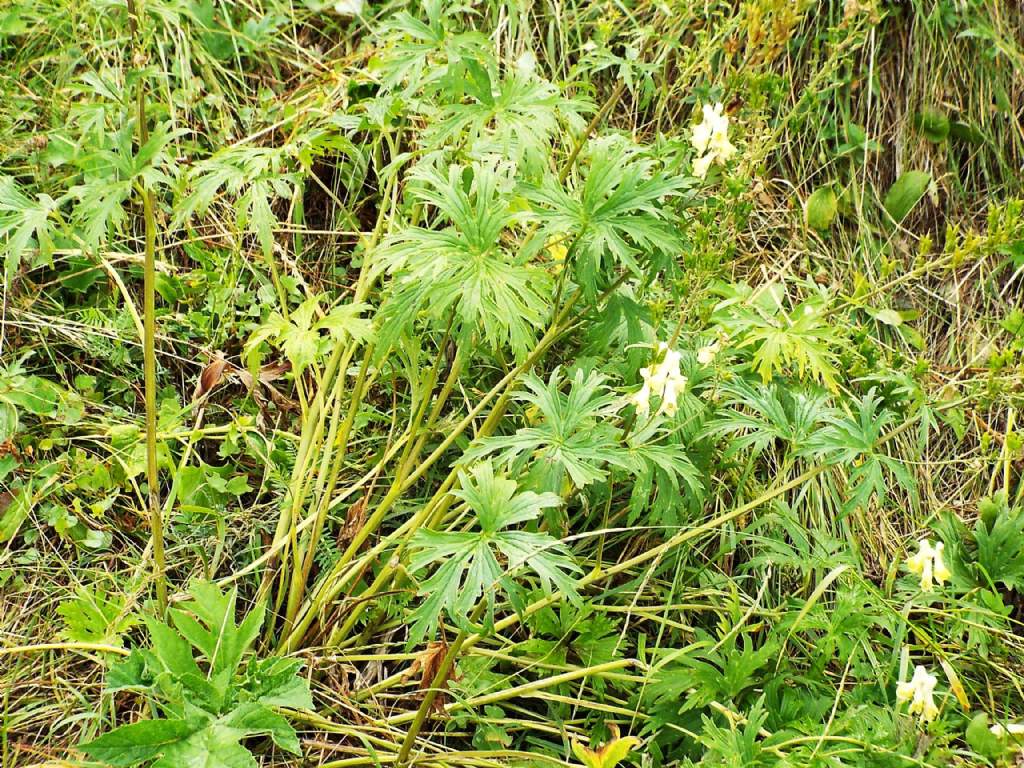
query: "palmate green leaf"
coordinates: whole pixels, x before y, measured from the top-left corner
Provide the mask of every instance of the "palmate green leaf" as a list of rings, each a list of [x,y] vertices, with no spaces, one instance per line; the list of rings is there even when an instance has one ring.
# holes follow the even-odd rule
[[[235,146],[219,151],[211,157],[195,165],[186,179],[187,196],[176,204],[174,226],[182,226],[194,216],[204,214],[221,194],[232,203],[238,227],[256,235],[265,258],[272,258],[273,230],[278,222],[271,205],[274,199],[290,197],[294,192],[296,177],[290,170],[292,146],[270,147]]]
[[[752,367],[766,384],[777,374],[793,370],[802,379],[816,379],[833,391],[838,389],[838,354],[844,343],[837,329],[828,319],[829,298],[823,293],[814,294],[787,311],[786,288],[780,284],[770,284],[752,292],[747,286],[733,286],[730,291],[736,296],[719,303],[714,316],[720,327],[735,339],[735,349],[750,351]]]
[[[428,0],[423,4],[427,21],[422,21],[404,10],[393,14],[379,29],[378,53],[370,65],[380,78],[386,90],[400,90],[404,98],[429,95],[436,91],[448,77],[450,64],[466,58],[488,62],[493,59],[493,49],[486,35],[479,32],[459,30],[458,7],[438,0]]]
[[[25,255],[34,247],[39,249],[40,258],[50,260],[53,249],[53,233],[49,215],[57,208],[57,202],[47,195],[41,194],[34,200],[26,195],[13,178],[0,174],[0,253],[3,257],[3,274],[6,281],[12,280]]]
[[[372,335],[371,321],[359,315],[371,309],[368,304],[357,302],[338,305],[322,318],[317,321],[320,305],[318,296],[312,296],[306,300],[286,318],[279,312],[272,312],[266,321],[255,330],[245,344],[243,356],[250,371],[255,376],[261,361],[261,346],[267,342],[273,342],[280,346],[297,376],[327,352],[329,338],[341,343],[350,338],[363,342]]]
[[[1019,507],[1008,508],[1004,507],[989,526],[979,521],[974,528],[974,540],[977,548],[976,560],[985,577],[1010,589],[1018,591],[1024,590],[1024,511]]]
[[[58,614],[64,619],[65,627],[60,635],[71,642],[84,642],[101,643],[120,647],[122,643],[122,636],[139,621],[131,612],[126,610],[126,599],[121,595],[107,593],[100,588],[92,589],[80,586],[73,599],[63,601],[57,608]]]
[[[725,455],[729,457],[745,451],[756,457],[778,441],[787,445],[790,450],[801,450],[815,431],[829,418],[835,418],[835,412],[827,406],[827,396],[821,392],[806,393],[779,385],[753,385],[742,379],[737,379],[723,386],[726,397],[723,403],[724,408],[701,431],[701,436],[715,437],[730,436]]]
[[[243,655],[257,638],[264,619],[264,605],[260,603],[248,613],[241,623],[236,625],[234,619],[237,590],[233,589],[223,594],[217,586],[209,582],[197,581],[192,584],[189,590],[192,599],[169,613],[177,630],[209,661],[211,674],[215,676],[224,672],[234,674]]]
[[[511,180],[494,165],[477,163],[467,169],[453,164],[446,172],[432,166],[420,167],[413,174],[419,183],[413,194],[436,209],[441,229],[410,227],[387,239],[381,255],[393,277],[390,293],[381,309],[382,323],[378,333],[378,346],[383,352],[422,315],[438,324],[445,324],[453,312],[460,328],[481,329],[483,337],[493,349],[509,348],[520,360],[534,346],[538,333],[551,311],[551,278],[545,270],[530,263],[524,255],[508,253],[501,243],[502,234],[517,218],[510,208],[507,191]]]
[[[183,134],[183,130],[171,131],[165,123],[158,123],[145,144],[135,153],[133,135],[128,126],[105,137],[106,146],[93,151],[76,160],[84,175],[83,182],[70,188],[61,201],[70,200],[76,201],[70,219],[81,237],[89,246],[96,246],[103,242],[112,230],[122,230],[129,218],[124,206],[134,193],[135,185],[140,182],[150,191],[170,185],[175,175],[176,166],[166,149],[174,139]]]
[[[465,541],[453,542],[448,536],[431,531],[418,531],[413,543],[421,549],[421,558],[412,560],[411,569],[415,571],[418,566],[422,567],[441,560],[441,556],[433,557],[433,552],[446,552],[449,558],[427,579],[420,584],[418,594],[425,598],[418,608],[412,613],[409,642],[413,643],[425,637],[432,636],[437,628],[442,612],[447,610],[449,616],[456,622],[464,622],[465,616],[454,612],[454,606],[463,592],[464,574],[470,564],[476,545],[476,538],[468,535]]]
[[[778,736],[762,739],[760,732],[769,715],[764,706],[764,695],[762,695],[742,721],[742,726],[730,721],[727,728],[720,725],[709,715],[702,715],[703,731],[700,737],[701,744],[706,748],[709,763],[729,768],[768,768],[779,763],[770,752],[772,740],[779,740]],[[766,760],[761,758],[767,754]]]
[[[648,522],[665,525],[679,525],[682,521],[684,512],[699,507],[706,495],[703,475],[690,457],[685,445],[671,442],[661,444],[634,439],[631,434],[625,467],[632,474],[634,483],[630,499],[629,523],[634,523],[646,514]]]
[[[567,392],[561,392],[565,378],[557,368],[546,382],[531,374],[524,377],[525,390],[515,394],[518,399],[533,406],[543,417],[537,426],[521,428],[514,435],[485,438],[465,453],[468,461],[495,453],[497,462],[508,465],[517,474],[524,469],[528,461],[534,461],[532,472],[539,476],[541,489],[559,493],[566,475],[578,489],[606,477],[605,464],[623,464],[625,459],[618,443],[620,431],[609,422],[617,409],[618,398],[604,385],[604,377],[594,371],[587,375],[580,369],[576,372]]]
[[[669,267],[683,244],[671,214],[664,204],[667,199],[679,195],[686,182],[682,177],[669,177],[655,171],[655,162],[642,156],[637,148],[615,137],[592,140],[589,152],[589,162],[582,173],[582,180],[563,186],[554,175],[548,174],[539,185],[526,188],[525,193],[540,224],[541,242],[570,233],[575,237],[573,249],[573,277],[591,297],[614,278],[616,266],[625,267],[638,276],[645,272],[637,257],[643,253],[659,269]]]
[[[314,325],[314,329],[327,331],[335,341],[342,342],[350,338],[359,341],[367,341],[372,335],[372,321],[361,316],[372,309],[368,304],[360,302],[352,302],[335,306],[319,321]]]
[[[844,513],[860,507],[866,507],[872,497],[884,500],[888,493],[887,476],[891,475],[910,496],[912,501],[916,501],[916,484],[910,471],[899,461],[881,452],[878,443],[884,432],[897,416],[891,411],[881,407],[882,402],[873,388],[868,394],[858,400],[856,413],[850,417],[835,413],[824,416],[825,425],[810,436],[798,454],[851,467],[844,506]]]
[[[515,603],[520,603],[521,591],[513,579],[520,570],[530,570],[539,578],[545,590],[560,588],[570,600],[578,601],[571,573],[579,571],[564,544],[547,534],[509,530],[515,524],[536,519],[545,508],[557,506],[562,502],[555,494],[518,493],[515,481],[495,475],[490,461],[476,465],[471,473],[460,472],[460,489],[452,494],[467,503],[477,516],[481,532],[458,532],[418,530],[412,540],[414,552],[410,560],[410,570],[414,573],[439,562],[441,566],[420,585],[419,594],[426,598],[413,613],[410,643],[435,632],[442,610],[461,627],[480,599],[487,598],[489,609],[493,611],[495,601],[487,595],[499,585]]]
[[[971,719],[965,731],[965,739],[973,751],[992,760],[1004,756],[1011,751],[1010,747],[999,739],[991,730],[988,714],[980,712]]]
[[[779,641],[773,636],[763,644],[757,647],[749,634],[743,634],[740,639],[721,649],[706,638],[688,647],[688,653],[675,655],[671,662],[660,666],[660,674],[643,694],[644,698],[663,705],[674,712],[683,712],[708,706],[714,701],[735,701],[744,693],[763,685],[775,674],[780,674],[771,668],[779,649]],[[663,649],[661,653],[672,653],[671,649]]]
[[[86,183],[74,186],[69,191],[69,195],[77,200],[73,215],[73,220],[83,240],[91,246],[96,246],[105,241],[111,231],[121,229],[127,220],[127,214],[123,207],[132,194],[132,181],[125,179],[97,178]]]
[[[576,134],[582,127],[582,113],[593,107],[587,102],[563,97],[555,86],[545,80],[517,71],[500,78],[484,64],[472,59],[465,59],[459,64],[466,76],[460,79],[469,101],[443,106],[440,118],[424,133],[423,142],[428,147],[446,147],[463,140],[472,156],[480,158],[492,154],[508,159],[530,177],[537,176],[544,168],[562,123],[568,123]],[[461,93],[451,94],[460,98]]]
[[[964,591],[979,588],[990,590],[999,583],[1007,589],[1024,591],[1024,510],[1019,506],[1009,506],[1005,492],[1001,491],[993,496],[980,499],[978,506],[979,516],[971,529],[953,512],[943,515],[937,528],[946,547],[947,562],[953,574],[953,584]]]

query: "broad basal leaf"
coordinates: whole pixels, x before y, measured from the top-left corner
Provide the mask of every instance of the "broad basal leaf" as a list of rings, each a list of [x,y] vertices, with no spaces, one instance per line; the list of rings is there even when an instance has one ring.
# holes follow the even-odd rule
[[[179,744],[198,730],[202,725],[184,720],[146,720],[119,727],[90,742],[79,745],[79,749],[92,758],[115,767],[132,766],[165,754],[175,745]]]

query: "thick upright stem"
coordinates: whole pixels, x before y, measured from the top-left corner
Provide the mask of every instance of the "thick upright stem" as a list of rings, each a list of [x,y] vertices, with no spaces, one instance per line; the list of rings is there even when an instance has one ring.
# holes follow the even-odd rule
[[[148,514],[151,532],[154,562],[154,577],[159,609],[162,614],[167,605],[166,569],[163,530],[163,519],[159,496],[159,474],[157,458],[157,430],[155,335],[155,260],[156,226],[153,195],[140,178],[138,185],[143,205],[145,239],[144,262],[144,301],[143,324],[145,415],[146,431],[146,474],[148,489]],[[129,24],[137,63],[141,66],[143,53],[141,49],[141,8],[138,0],[128,0]],[[144,79],[140,77],[137,83],[137,124],[139,147],[144,146],[148,139]]]

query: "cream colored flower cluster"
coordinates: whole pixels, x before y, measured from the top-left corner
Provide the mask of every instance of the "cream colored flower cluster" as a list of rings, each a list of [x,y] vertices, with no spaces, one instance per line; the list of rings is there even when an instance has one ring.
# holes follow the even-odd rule
[[[934,700],[934,690],[938,679],[923,666],[917,665],[911,680],[899,683],[897,687],[897,700],[902,703],[909,702],[908,713],[912,715],[919,714],[922,722],[928,722],[934,719],[939,711]]]
[[[929,592],[933,590],[933,581],[937,582],[940,586],[950,579],[951,574],[943,561],[944,542],[938,542],[933,545],[929,539],[921,539],[918,552],[907,559],[906,563],[909,570],[920,577],[922,591]]]
[[[729,117],[724,113],[724,107],[720,102],[713,105],[703,105],[703,121],[693,128],[690,140],[699,155],[693,162],[693,174],[702,180],[713,163],[723,165],[737,152],[736,148],[728,138]]]
[[[643,383],[640,389],[628,398],[628,403],[635,405],[638,417],[645,418],[650,415],[651,398],[657,396],[660,400],[657,416],[663,413],[671,417],[676,413],[678,396],[686,386],[687,378],[680,373],[681,354],[673,350],[664,342],[660,342],[657,349],[660,362],[641,369],[640,373],[643,379]]]

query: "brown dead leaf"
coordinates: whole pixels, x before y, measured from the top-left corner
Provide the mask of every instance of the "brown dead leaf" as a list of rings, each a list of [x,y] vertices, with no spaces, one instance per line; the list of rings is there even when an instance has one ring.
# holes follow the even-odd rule
[[[232,366],[231,374],[236,377],[256,400],[262,410],[265,410],[265,400],[262,396],[261,390],[265,389],[273,403],[281,410],[297,410],[298,403],[283,394],[273,386],[272,382],[280,378],[291,369],[290,363],[286,362],[267,363],[258,371],[256,380],[248,370]],[[256,387],[257,382],[262,386]]]
[[[206,396],[222,381],[225,369],[228,365],[227,361],[219,354],[203,369],[195,388],[192,397],[193,402],[194,402]]]
[[[419,687],[420,691],[425,691],[431,688],[435,679],[448,652],[448,645],[441,639],[440,641],[430,642],[422,653],[418,655],[402,678],[407,680],[419,674],[420,678]],[[443,712],[446,697],[444,691],[447,687],[450,680],[459,680],[458,676],[454,664],[453,664],[445,680],[441,681],[438,686],[441,689],[430,706],[433,712]]]
[[[367,502],[367,498],[363,497],[351,505],[346,514],[345,522],[338,536],[338,544],[342,547],[352,541],[355,536],[362,527],[365,521],[365,514]]]
[[[268,385],[275,381],[291,370],[291,364],[287,361],[282,362],[268,363],[260,368],[258,376],[261,383]]]

